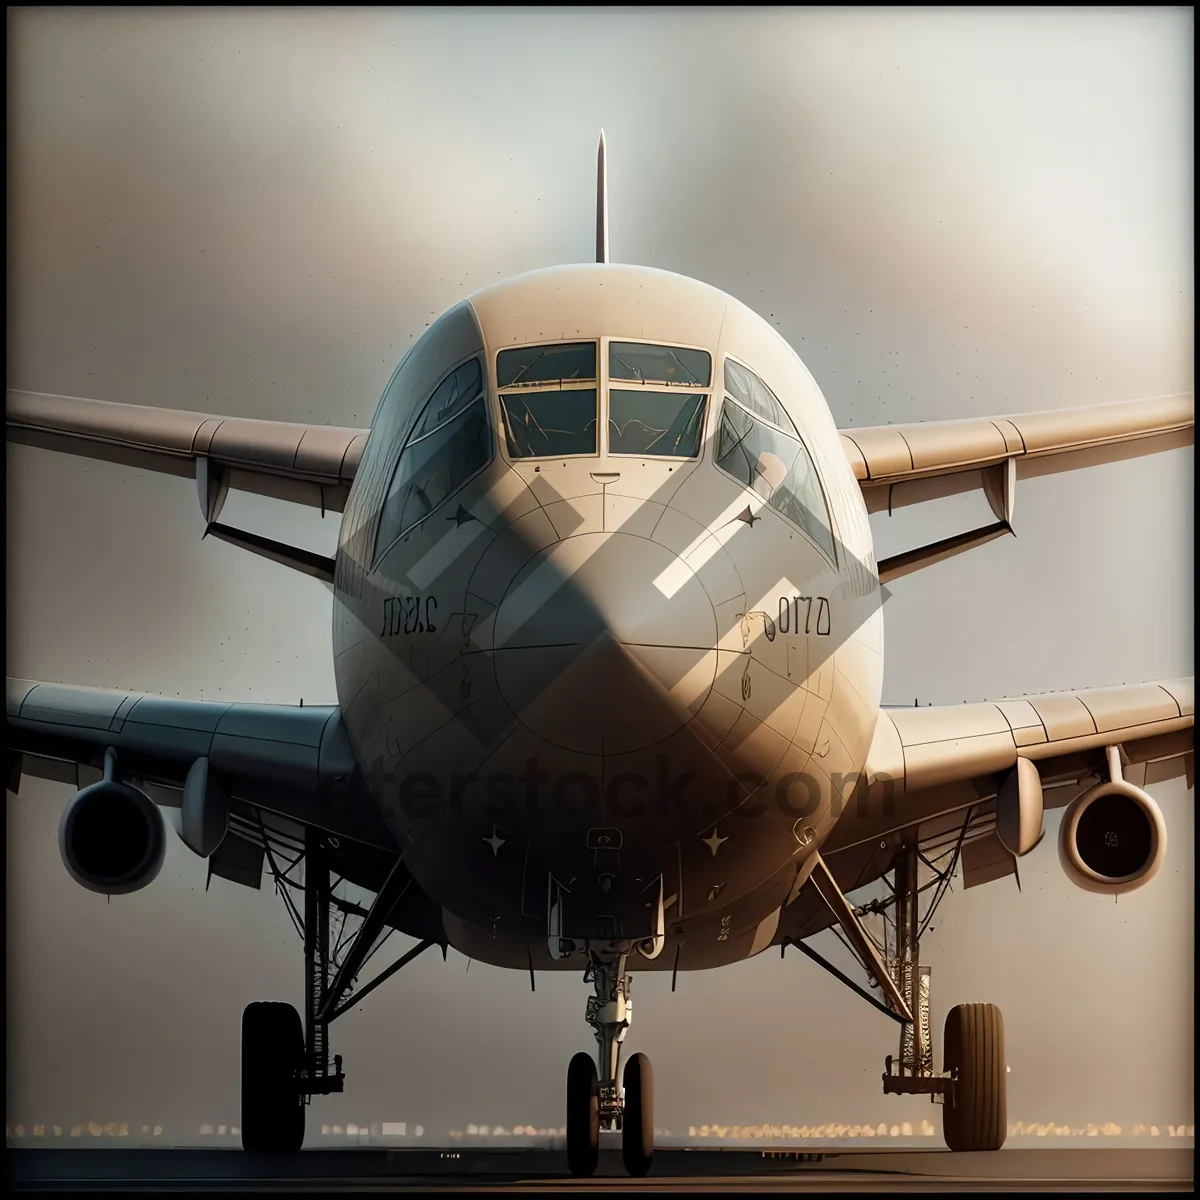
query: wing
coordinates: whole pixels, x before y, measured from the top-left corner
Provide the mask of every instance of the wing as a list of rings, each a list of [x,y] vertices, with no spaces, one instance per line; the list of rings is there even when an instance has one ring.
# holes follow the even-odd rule
[[[841,430],[842,447],[863,491],[869,511],[878,511],[980,488],[986,491],[999,520],[1011,519],[1013,485],[1020,478],[1080,468],[1191,444],[1194,421],[1193,393],[1167,397],[1130,401],[1048,412]]]
[[[6,749],[9,755],[9,790],[17,791],[22,773],[82,787],[99,779],[108,749],[115,750],[121,777],[141,781],[152,798],[161,805],[178,808],[190,770],[203,758],[233,804],[265,811],[300,825],[314,826],[371,845],[392,846],[394,842],[366,791],[337,707],[287,706],[192,701],[82,687],[9,679],[7,683]]]
[[[882,709],[862,780],[848,781],[841,818],[822,847],[822,855],[843,893],[879,880],[891,867],[902,835],[913,834],[927,859],[959,849],[966,888],[1016,874],[1016,861],[996,836],[996,798],[1021,758],[1036,764],[1046,807],[1062,807],[1082,791],[1087,780],[1107,778],[1107,748],[1119,746],[1127,780],[1144,786],[1184,773],[1192,782],[1194,741],[1193,679],[1045,694],[985,703]],[[782,924],[788,936],[802,939],[829,925],[832,919],[822,904],[799,906]]]
[[[205,519],[214,522],[229,487],[271,496],[332,511],[341,511],[360,459],[368,430],[229,417],[11,390],[7,394],[7,438],[11,441],[196,479]]]

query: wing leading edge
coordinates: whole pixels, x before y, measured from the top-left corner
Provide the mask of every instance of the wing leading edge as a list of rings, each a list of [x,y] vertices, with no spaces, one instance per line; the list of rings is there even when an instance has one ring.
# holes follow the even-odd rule
[[[1106,748],[1119,746],[1131,764],[1175,762],[1190,773],[1194,741],[1194,679],[1188,678],[1146,684],[1036,695],[985,703],[881,709],[859,796],[846,798],[846,809],[825,847],[832,855],[992,800],[1020,757],[1036,763],[1049,808],[1068,801],[1074,791],[1055,800],[1054,789],[1076,789],[1081,780],[1104,770]]]
[[[1010,462],[1020,478],[1087,467],[1191,444],[1194,421],[1194,395],[1188,393],[1169,397],[1126,401],[1072,409],[994,417],[855,428],[840,431],[842,446],[872,512],[983,487],[999,517],[1012,516]]]
[[[17,791],[22,773],[81,786],[94,781],[109,748],[115,749],[120,776],[144,782],[158,803],[175,806],[194,763],[203,758],[234,801],[362,842],[389,847],[395,843],[364,787],[337,707],[265,705],[185,700],[92,688],[7,679],[6,738],[10,761],[8,789]]]
[[[267,495],[340,513],[359,463],[368,430],[231,417],[78,398],[8,390],[6,424],[9,441],[196,479],[206,520],[215,521],[228,488]]]
[[[997,837],[997,799],[1021,760],[1036,766],[1045,808],[1065,806],[1088,785],[1108,778],[1107,749],[1118,746],[1125,780],[1141,788],[1184,774],[1194,786],[1193,680],[1189,678],[1147,684],[1029,696],[976,704],[885,709],[880,712],[875,736],[862,778],[842,782],[841,817],[820,851],[834,879],[845,894],[873,884],[891,870],[904,841],[913,837],[925,859],[961,861],[964,886],[969,887],[1017,875],[1017,861]],[[779,931],[789,940],[801,940],[829,926],[833,919],[825,904],[797,904],[787,910]]]

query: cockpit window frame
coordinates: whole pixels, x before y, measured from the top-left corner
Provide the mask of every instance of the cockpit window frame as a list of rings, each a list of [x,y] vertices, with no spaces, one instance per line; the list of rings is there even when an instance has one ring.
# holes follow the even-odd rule
[[[720,464],[717,454],[721,416],[725,403],[732,404],[752,420],[798,442],[812,469],[812,473],[825,506],[825,519],[830,538],[830,548],[823,546],[795,520],[764,498],[764,504],[815,547],[835,569],[839,569],[838,534],[829,492],[808,442],[797,426],[794,419],[764,379],[746,363],[733,354],[726,353],[721,355],[719,388],[714,382],[713,394],[720,394],[721,404],[713,406],[712,463],[723,474],[745,488],[747,484]],[[730,360],[760,383],[771,396],[789,423],[785,426],[748,407],[725,386],[725,363]]]
[[[713,368],[714,354],[707,348],[655,340],[613,336],[602,339],[604,343],[605,357],[610,382],[661,390],[686,390],[690,391],[711,390],[713,386]],[[611,363],[614,347],[623,345],[648,347],[673,351],[686,351],[704,356],[708,363],[708,380],[703,383],[693,381],[677,380],[628,378],[624,376],[613,376]]]
[[[652,338],[601,335],[592,338],[582,337],[542,338],[498,347],[490,352],[491,380],[494,387],[494,414],[495,434],[501,456],[509,465],[597,459],[609,457],[680,464],[695,463],[704,459],[712,428],[714,399],[718,392],[717,376],[718,354],[709,347]],[[539,390],[552,391],[592,390],[596,390],[596,414],[597,430],[596,451],[576,454],[514,456],[509,452],[503,398],[510,395],[526,395]],[[608,424],[611,410],[611,386],[621,390],[704,396],[704,417],[696,454],[689,456],[613,452]],[[499,356],[503,352],[537,346],[572,345],[593,342],[597,350],[597,377],[595,381],[567,380],[544,384],[519,384],[499,388]],[[702,352],[710,359],[710,384],[706,387],[688,383],[671,383],[664,381],[611,380],[609,365],[610,346],[615,342]]]
[[[710,428],[713,417],[713,398],[716,394],[716,374],[717,354],[709,347],[642,337],[606,336],[600,339],[604,425],[602,453],[611,458],[672,463],[696,463],[704,458],[710,438]],[[671,395],[703,396],[703,418],[695,454],[687,456],[615,451],[611,448],[611,394],[614,389],[620,391],[640,391]],[[709,383],[703,386],[693,383],[652,380],[648,381],[613,379],[611,372],[611,351],[614,344],[640,345],[704,353],[709,361]]]
[[[535,340],[500,346],[489,355],[491,371],[490,381],[494,386],[495,435],[503,458],[511,467],[519,464],[598,459],[604,453],[601,435],[602,385],[603,369],[601,339],[578,336]],[[566,392],[570,391],[591,391],[595,393],[596,450],[581,453],[549,455],[512,455],[508,445],[508,431],[504,398],[508,396],[525,396],[548,392]],[[586,380],[571,379],[530,383],[516,383],[503,387],[499,386],[499,359],[501,354],[531,347],[580,345],[589,343],[596,347],[596,378]]]
[[[480,348],[461,358],[441,373],[426,397],[415,409],[412,417],[405,425],[399,449],[387,474],[372,537],[373,552],[370,571],[375,572],[397,544],[407,538],[426,521],[440,512],[447,502],[495,462],[497,451],[497,432],[489,401],[490,385],[486,352]],[[463,418],[476,404],[481,405],[485,420],[487,450],[486,457],[476,469],[462,480],[432,509],[393,536],[386,545],[380,545],[379,538],[396,475],[405,452],[416,442],[432,436],[441,429]],[[440,388],[463,366],[472,361],[478,362],[482,379],[481,395],[451,417],[418,437],[414,436]]]

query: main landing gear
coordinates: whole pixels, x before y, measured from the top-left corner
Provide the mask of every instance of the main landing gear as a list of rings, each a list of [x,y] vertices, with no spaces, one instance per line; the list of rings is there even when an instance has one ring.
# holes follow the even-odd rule
[[[593,1028],[598,1045],[597,1060],[584,1052],[574,1055],[568,1068],[566,1133],[568,1162],[572,1176],[590,1176],[598,1164],[600,1130],[621,1131],[623,1160],[630,1175],[643,1177],[651,1167],[654,1145],[653,1075],[648,1057],[635,1053],[624,1066],[623,1087],[618,1084],[620,1047],[631,1020],[630,983],[627,952],[593,953],[584,980],[594,984],[595,995],[587,1001],[587,1021]]]
[[[242,1140],[244,1149],[257,1152],[287,1152],[299,1150],[303,1143],[305,1124],[305,1098],[299,1086],[305,1057],[304,1031],[299,1013],[290,1004],[261,1002],[249,1004],[243,1012],[241,1084]]]
[[[959,1004],[949,1011],[944,1025],[943,1073],[934,1072],[930,1016],[930,970],[919,965],[919,943],[954,874],[965,837],[972,828],[972,811],[968,811],[962,826],[941,855],[934,846],[926,846],[930,856],[922,853],[913,837],[906,839],[893,863],[889,897],[853,909],[820,859],[810,879],[835,916],[846,941],[872,979],[872,986],[883,991],[887,1004],[864,990],[801,941],[784,942],[782,949],[791,943],[902,1026],[899,1057],[887,1056],[883,1078],[884,1094],[927,1094],[932,1103],[943,1105],[943,1135],[951,1151],[991,1151],[1001,1149],[1007,1134],[1006,1086],[1007,1078],[1002,1014],[994,1004]],[[883,937],[876,939],[862,920],[870,915],[883,917]],[[919,910],[919,895],[932,887],[934,895],[922,919]],[[923,863],[934,877],[921,885],[919,871]]]
[[[385,924],[409,880],[398,860],[367,911],[333,894],[340,879],[331,879],[330,858],[338,840],[309,828],[300,848],[273,829],[269,836],[260,819],[257,832],[278,889],[305,945],[305,1017],[287,1003],[252,1003],[244,1009],[241,1033],[241,1124],[243,1149],[254,1153],[290,1153],[300,1150],[304,1139],[306,1106],[310,1097],[343,1091],[342,1057],[334,1056],[331,1072],[328,1049],[328,1025],[435,942],[425,939],[355,993],[350,991],[361,969],[390,933]],[[303,889],[303,918],[298,911],[290,892]],[[347,918],[359,920],[358,930],[346,934]],[[293,876],[301,863],[305,864],[303,885]],[[342,919],[334,935],[335,912]]]

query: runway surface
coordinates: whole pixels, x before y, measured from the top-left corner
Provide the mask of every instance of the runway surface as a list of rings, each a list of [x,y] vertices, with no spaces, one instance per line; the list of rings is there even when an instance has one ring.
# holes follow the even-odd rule
[[[248,1156],[236,1150],[8,1149],[8,1187],[24,1191],[137,1191],[141,1190],[260,1191],[420,1191],[444,1189],[491,1191],[583,1191],[619,1187],[643,1192],[764,1191],[1193,1191],[1193,1149],[1182,1149],[1009,1149],[996,1153],[953,1154],[939,1149],[772,1150],[664,1149],[656,1152],[650,1175],[637,1181],[626,1177],[618,1151],[603,1151],[596,1176],[575,1180],[566,1175],[565,1155],[561,1151],[333,1149],[307,1151],[287,1156]]]

